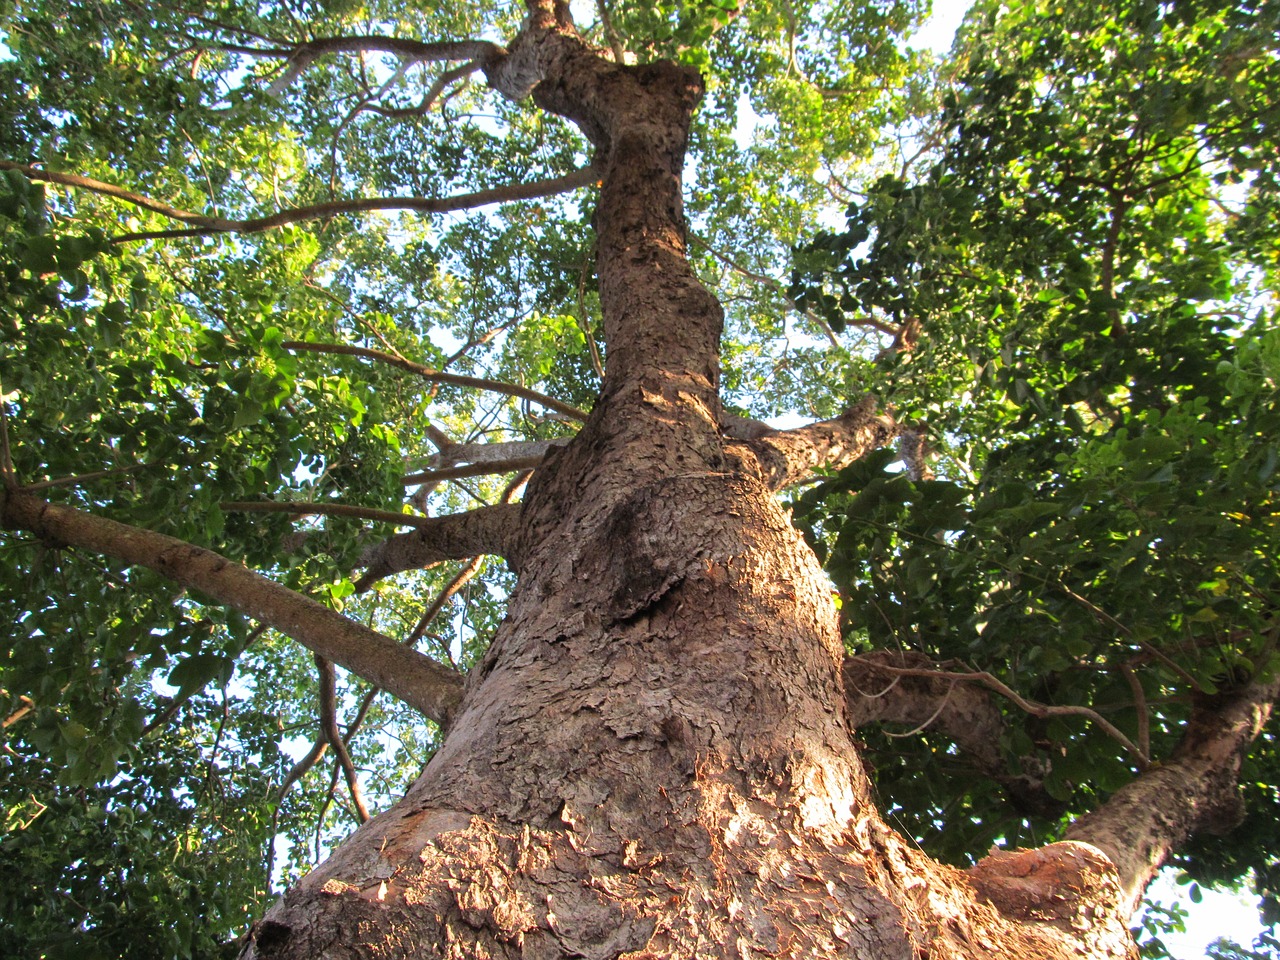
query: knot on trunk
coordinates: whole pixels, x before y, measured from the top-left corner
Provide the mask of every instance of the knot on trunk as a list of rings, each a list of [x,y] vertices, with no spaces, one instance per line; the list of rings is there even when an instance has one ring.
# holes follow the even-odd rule
[[[1065,841],[1030,850],[994,851],[967,871],[968,879],[980,897],[987,900],[1006,917],[1044,922],[1078,931],[1092,929],[1097,919],[1116,916],[1121,895],[1115,866],[1103,852],[1090,844],[1074,841]]]

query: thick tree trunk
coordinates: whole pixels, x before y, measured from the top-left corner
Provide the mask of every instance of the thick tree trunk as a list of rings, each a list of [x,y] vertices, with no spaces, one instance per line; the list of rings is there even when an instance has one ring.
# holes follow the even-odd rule
[[[1087,844],[1063,844],[1029,855],[995,858],[970,875],[933,863],[879,820],[848,727],[841,670],[843,655],[829,583],[774,498],[785,450],[722,438],[717,391],[721,308],[693,274],[685,258],[680,179],[687,124],[701,87],[695,74],[671,65],[624,69],[595,57],[545,10],[511,51],[512,62],[491,71],[491,83],[534,75],[539,104],[573,118],[596,143],[605,179],[596,224],[610,368],[601,400],[578,438],[548,455],[526,495],[520,540],[509,557],[520,575],[507,618],[469,682],[444,744],[404,800],[357,831],[329,860],[284,897],[254,931],[248,954],[257,957],[933,957],[1129,957],[1133,953],[1108,860]]]

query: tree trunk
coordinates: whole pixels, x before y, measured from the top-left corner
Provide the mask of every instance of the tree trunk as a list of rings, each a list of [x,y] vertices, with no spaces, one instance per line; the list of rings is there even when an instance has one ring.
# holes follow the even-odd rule
[[[876,812],[847,720],[841,668],[843,652],[829,583],[773,496],[778,480],[762,446],[721,436],[717,363],[722,310],[691,270],[685,256],[680,177],[688,122],[701,89],[696,73],[667,64],[630,69],[605,62],[580,44],[564,22],[543,11],[489,75],[498,87],[534,76],[538,103],[575,120],[595,143],[604,183],[597,215],[599,269],[610,363],[602,397],[576,440],[549,453],[528,491],[512,563],[520,576],[505,620],[473,674],[442,746],[404,800],[357,831],[333,856],[281,900],[254,930],[247,954],[256,957],[866,957],[1133,957],[1110,862],[1088,843],[1060,844],[1038,852],[990,858],[968,874],[935,863],[885,826]]]

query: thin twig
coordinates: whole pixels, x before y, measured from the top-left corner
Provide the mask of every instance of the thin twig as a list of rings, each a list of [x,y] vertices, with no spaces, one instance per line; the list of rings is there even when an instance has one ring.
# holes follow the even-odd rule
[[[342,344],[333,344],[304,341],[286,341],[281,345],[290,350],[353,356],[376,361],[411,372],[431,382],[484,390],[523,398],[578,421],[585,421],[588,415],[585,411],[526,387],[494,380],[447,373],[416,363],[390,353],[373,349]]]
[[[12,458],[8,426],[7,402],[4,395],[3,385],[0,381],[0,481],[6,489],[16,489],[18,485],[14,466]]]
[[[565,175],[527,183],[518,183],[442,198],[414,197],[377,197],[335,201],[286,209],[264,217],[237,219],[218,218],[179,209],[114,185],[78,175],[54,172],[26,165],[0,160],[0,170],[18,170],[30,179],[84,189],[112,197],[180,222],[194,224],[191,228],[122,234],[112,238],[113,244],[140,240],[210,235],[222,233],[253,234],[300,222],[362,212],[410,210],[422,213],[442,213],[471,209],[492,204],[550,196],[597,183],[600,175],[592,165]]]
[[[1038,717],[1080,716],[1089,719],[1120,744],[1139,761],[1140,766],[1144,768],[1150,765],[1149,754],[1093,709],[1082,706],[1053,706],[1026,699],[988,672],[980,671],[962,673],[916,668],[903,668],[877,663],[874,668],[903,676],[917,676],[979,683],[1003,695],[1025,712]]]
[[[479,572],[483,563],[483,557],[474,557],[466,564],[437,595],[420,617],[418,622],[404,641],[408,645],[415,645],[425,634],[427,629],[449,600]],[[449,651],[445,649],[445,653],[449,658],[451,665],[457,666]]]
[[[958,681],[954,680],[949,684],[946,694],[941,698],[937,707],[929,718],[913,729],[902,733],[896,733],[886,730],[882,731],[886,737],[901,739],[917,735],[929,727],[941,714],[948,704],[956,688]]]
[[[1119,669],[1129,686],[1134,699],[1135,707],[1137,714],[1137,733],[1139,746],[1145,754],[1150,755],[1150,745],[1149,712],[1145,692],[1141,682],[1135,671],[1129,665],[1121,665]]]
[[[224,512],[257,512],[286,513],[298,516],[319,515],[348,517],[390,523],[399,526],[408,526],[421,529],[437,524],[437,519],[345,504],[298,501],[262,501],[258,502],[224,502],[220,506]]]
[[[61,477],[23,485],[22,489],[27,492],[33,492],[58,486],[74,485],[106,477],[119,475],[133,472],[140,469],[141,464],[125,467],[115,468]]]
[[[613,56],[615,63],[621,64],[625,63],[625,52],[620,39],[615,29],[607,7],[606,0],[597,0],[597,8],[608,44]]]
[[[745,278],[769,287],[780,297],[787,308],[796,312],[817,326],[835,349],[845,350],[826,320],[810,309],[801,310],[794,300],[784,291],[780,282],[775,279],[748,269],[714,248],[710,244],[698,237],[690,235],[690,242],[698,246],[735,272]],[[898,330],[894,327],[869,317],[851,321],[851,325],[870,327],[889,336],[897,336]]]

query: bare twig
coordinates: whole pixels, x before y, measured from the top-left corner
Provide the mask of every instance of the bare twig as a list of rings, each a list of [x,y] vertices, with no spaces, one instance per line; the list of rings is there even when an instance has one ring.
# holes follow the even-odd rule
[[[408,371],[431,382],[478,389],[520,397],[576,420],[586,421],[588,414],[580,409],[523,386],[489,379],[446,373],[421,365],[387,352],[342,344],[333,344],[297,341],[287,341],[282,345],[290,350],[353,356],[373,360]]]
[[[363,823],[369,820],[370,816],[364,801],[354,765],[337,725],[336,714],[336,672],[331,662],[316,654],[314,659],[319,673],[319,704],[321,729],[333,750],[346,779],[349,792],[359,820]]]
[[[67,486],[76,485],[101,478],[126,474],[141,469],[141,464],[132,466],[108,469],[35,482],[22,485],[22,489],[26,492],[34,492],[59,486]]]
[[[300,222],[362,212],[408,210],[424,213],[442,213],[475,208],[492,204],[550,196],[599,182],[599,173],[590,165],[566,175],[522,184],[512,184],[444,198],[412,197],[380,197],[333,201],[283,210],[264,217],[241,219],[224,219],[182,210],[114,185],[78,175],[54,172],[8,161],[0,161],[0,169],[18,170],[30,179],[83,189],[109,196],[172,219],[194,225],[186,229],[136,232],[113,237],[113,243],[225,233],[253,234]]]
[[[976,671],[960,673],[928,669],[897,667],[877,662],[876,669],[903,676],[934,677],[956,682],[971,682],[981,684],[1004,696],[1025,712],[1041,718],[1073,716],[1086,718],[1094,723],[1133,755],[1143,769],[1150,765],[1149,755],[1112,724],[1091,708],[1082,706],[1053,706],[1026,699],[987,671]]]
[[[1120,667],[1121,672],[1129,686],[1134,699],[1137,716],[1137,727],[1138,745],[1145,754],[1150,755],[1150,746],[1149,711],[1145,692],[1140,679],[1132,668],[1127,664]]]
[[[7,402],[4,396],[3,384],[0,382],[0,481],[6,489],[15,489],[18,485],[16,478],[16,473],[12,459],[8,426]]]
[[[34,701],[30,698],[21,694],[18,698],[23,705],[8,715],[0,725],[0,729],[6,729],[34,710],[35,706]]]
[[[690,242],[704,250],[736,273],[745,278],[768,287],[776,293],[788,309],[796,312],[815,325],[823,334],[834,348],[841,350],[845,349],[826,320],[810,309],[801,310],[794,300],[785,292],[781,283],[776,279],[750,270],[716,249],[700,238],[690,235]],[[898,332],[897,328],[868,317],[849,321],[851,325],[869,327],[890,336],[896,336]]]
[[[299,501],[264,501],[260,502],[225,502],[220,505],[225,512],[258,512],[287,513],[299,517],[311,515],[337,516],[391,523],[398,526],[408,526],[423,530],[440,524],[440,518],[430,518],[345,504]]]

